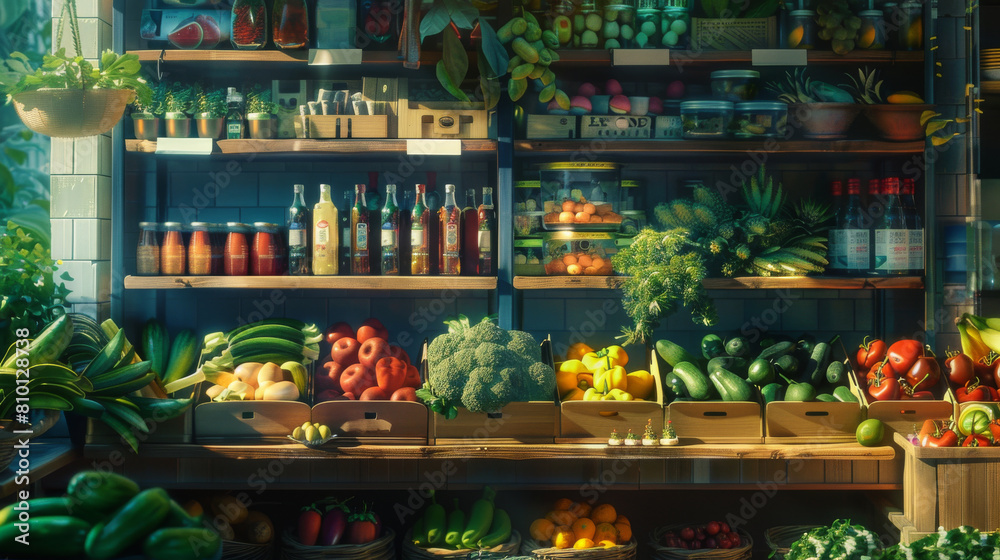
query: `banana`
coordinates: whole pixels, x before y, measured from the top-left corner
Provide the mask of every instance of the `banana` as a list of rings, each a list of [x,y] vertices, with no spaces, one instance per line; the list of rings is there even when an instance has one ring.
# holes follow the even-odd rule
[[[994,352],[1000,353],[1000,330],[988,329],[978,330],[978,334],[982,341],[988,348]]]
[[[962,352],[971,358],[975,362],[977,362],[991,351],[983,342],[979,335],[978,330],[974,327],[959,319],[956,319],[956,326],[959,331],[961,340]]]

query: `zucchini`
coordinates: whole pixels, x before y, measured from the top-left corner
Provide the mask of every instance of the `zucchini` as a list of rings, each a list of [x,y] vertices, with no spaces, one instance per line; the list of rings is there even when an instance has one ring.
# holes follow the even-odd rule
[[[43,516],[36,517],[32,515],[27,522],[29,532],[23,533],[19,527],[22,523],[8,523],[0,526],[0,554],[13,558],[26,556],[44,558],[84,558],[85,543],[92,525],[83,519],[67,515]],[[25,539],[27,544],[15,539],[19,537]]]
[[[180,528],[173,527],[158,529],[146,538],[143,547],[143,552],[149,560],[207,560],[214,557],[222,545],[220,536],[214,531],[204,528]]]
[[[147,360],[152,361],[151,371],[155,372],[161,381],[166,370],[168,360],[169,342],[169,336],[163,324],[154,318],[149,319],[144,327],[142,335],[142,355]]]
[[[27,500],[27,508],[22,507],[19,511],[14,509],[17,503],[13,503],[0,510],[0,525],[17,522],[20,511],[27,511],[32,518],[36,517],[55,516],[72,516],[74,512],[71,499],[67,497],[45,497]]]
[[[846,370],[846,366],[843,362],[835,361],[831,361],[827,367],[825,376],[828,383],[832,384],[836,384],[840,383]]]
[[[750,401],[753,397],[753,392],[750,385],[741,378],[733,373],[720,368],[713,371],[709,376],[723,400],[728,401]]]
[[[159,372],[164,385],[174,381],[192,372],[200,351],[200,342],[195,337],[194,332],[189,329],[183,329],[173,340],[165,372]]]
[[[696,400],[704,400],[708,398],[710,393],[708,379],[693,363],[687,362],[680,362],[674,368],[673,373],[683,382],[687,395]]]
[[[112,513],[139,493],[139,486],[130,479],[114,473],[92,470],[78,472],[72,477],[67,486],[67,496],[73,498],[76,503],[85,508],[108,514]]]
[[[732,372],[742,377],[747,375],[749,364],[747,360],[741,357],[721,356],[711,359],[708,363],[706,368],[709,373],[719,368],[722,368]]]
[[[675,400],[687,397],[688,395],[687,390],[682,380],[674,373],[670,372],[664,376],[664,390],[669,396],[669,400]]]
[[[822,384],[825,377],[826,369],[830,355],[830,343],[822,342],[815,345],[806,364],[801,373],[799,381],[808,383],[816,387]]]
[[[779,341],[765,348],[757,357],[759,359],[764,359],[773,362],[782,356],[793,352],[796,348],[796,343],[788,341]]]
[[[776,373],[787,376],[791,376],[798,372],[801,364],[794,354],[786,354],[778,358],[774,363]]]
[[[820,402],[839,402],[832,394],[826,393],[822,393],[815,396],[815,401]]]
[[[43,329],[27,346],[23,352],[13,351],[3,363],[0,369],[15,369],[16,361],[19,356],[29,356],[32,364],[38,364],[55,362],[69,345],[73,336],[73,322],[67,314],[63,314]],[[2,348],[0,352],[0,358],[3,352],[7,352],[9,348]]]
[[[170,499],[165,490],[161,488],[151,488],[139,493],[118,510],[110,520],[105,523],[100,523],[92,528],[86,539],[86,554],[92,560],[108,560],[116,557],[132,545],[144,539],[160,526],[170,510]]]
[[[735,337],[727,342],[725,346],[725,350],[728,355],[736,357],[744,357],[749,353],[750,349],[749,343],[742,337]]]
[[[679,345],[668,340],[663,339],[656,342],[656,350],[660,357],[672,367],[676,367],[679,363],[686,362],[692,364],[697,364],[698,358],[692,355]]]
[[[858,401],[857,397],[854,394],[848,387],[844,386],[837,386],[833,392],[833,396],[837,401],[842,402],[850,402],[857,403]]]

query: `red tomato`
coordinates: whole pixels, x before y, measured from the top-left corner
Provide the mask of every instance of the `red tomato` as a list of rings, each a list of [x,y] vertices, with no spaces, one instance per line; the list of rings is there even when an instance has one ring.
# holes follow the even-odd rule
[[[338,391],[331,389],[326,389],[317,393],[316,398],[315,397],[316,402],[323,402],[337,400],[349,400],[344,394]]]
[[[878,338],[870,340],[866,337],[859,347],[857,354],[857,363],[860,370],[869,370],[884,358],[886,353],[886,343]]]
[[[689,541],[695,538],[695,533],[692,527],[685,527],[680,530],[679,534],[680,538],[684,540]]]
[[[329,344],[332,344],[343,337],[356,338],[354,330],[350,325],[345,322],[337,322],[327,328],[324,332],[324,337]]]
[[[904,375],[916,362],[918,358],[924,355],[924,346],[918,341],[910,339],[904,339],[895,342],[888,348],[887,353],[890,363],[894,371],[899,375]]]
[[[389,344],[383,339],[376,337],[365,340],[361,345],[358,354],[358,362],[369,368],[374,370],[377,363],[380,359],[389,356]]]
[[[965,386],[975,375],[975,370],[974,363],[971,357],[961,352],[949,353],[949,357],[945,361],[945,366],[947,370],[947,377],[954,385]]]
[[[344,370],[340,381],[345,393],[350,393],[354,395],[359,396],[368,388],[376,386],[376,379],[374,371],[361,364],[353,364]]]
[[[708,535],[713,536],[719,533],[721,528],[719,523],[715,521],[711,521],[706,525],[705,532]]]
[[[883,360],[871,368],[871,370],[867,373],[866,378],[870,381],[880,375],[887,378],[896,378],[897,375],[887,360]]]
[[[724,536],[720,537],[718,544],[720,549],[728,549],[732,547],[732,543],[725,534]]]
[[[940,367],[935,356],[920,356],[903,376],[904,380],[911,386],[914,391],[925,390],[929,390],[938,384],[941,374]]]
[[[319,535],[321,524],[321,513],[313,505],[303,509],[298,519],[297,532],[299,542],[306,546],[314,546]]]
[[[958,387],[955,391],[956,398],[959,403],[981,401],[991,402],[996,400],[994,395],[996,390],[979,383],[978,379],[974,378],[963,387]]]
[[[727,538],[728,536],[733,548],[741,546],[741,537],[737,532],[733,531],[727,534]]]
[[[334,342],[331,351],[331,359],[341,365],[346,367],[358,362],[358,355],[361,345],[356,339],[348,337],[343,337]]]
[[[887,377],[883,375],[877,375],[869,380],[869,384],[868,391],[871,396],[877,400],[898,400],[900,397],[900,385],[897,379]]]
[[[924,423],[918,435],[921,447],[953,447],[958,445],[958,436],[953,430],[944,428],[935,420],[927,419]]]

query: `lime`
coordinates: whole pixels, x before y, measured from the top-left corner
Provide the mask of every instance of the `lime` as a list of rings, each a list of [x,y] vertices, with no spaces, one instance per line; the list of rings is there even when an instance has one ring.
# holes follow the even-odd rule
[[[885,431],[884,423],[877,419],[869,419],[860,423],[856,431],[856,436],[857,440],[861,445],[871,447],[880,445],[883,439]]]

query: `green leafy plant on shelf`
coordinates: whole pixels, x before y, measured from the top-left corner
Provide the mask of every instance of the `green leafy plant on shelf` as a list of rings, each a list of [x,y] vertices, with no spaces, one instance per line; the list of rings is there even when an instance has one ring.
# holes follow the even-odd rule
[[[743,183],[740,203],[734,205],[703,185],[694,187],[692,197],[659,204],[654,208],[654,216],[661,229],[645,228],[635,237],[632,244],[612,257],[613,269],[626,276],[622,284],[623,307],[634,324],[623,331],[625,343],[646,341],[662,320],[686,307],[691,310],[693,322],[711,326],[719,319],[714,303],[701,281],[709,277],[764,276],[795,276],[822,272],[827,264],[825,232],[833,215],[830,206],[803,199],[793,205],[788,203],[780,183],[775,184],[762,165],[758,173]]]
[[[150,85],[151,91],[151,96],[145,100],[138,99],[134,100],[131,106],[133,116],[140,115],[144,115],[148,118],[157,117],[163,117],[166,110],[166,100],[169,89],[168,84],[161,82]]]
[[[227,113],[226,92],[220,89],[207,89],[200,84],[195,86],[193,109],[193,114],[197,116],[207,114],[208,118],[224,118]]]
[[[273,114],[275,111],[275,105],[272,101],[272,96],[270,88],[256,84],[248,90],[246,94],[246,110],[247,114]]]
[[[174,82],[169,87],[164,99],[165,114],[170,115],[170,114],[190,116],[193,110],[195,98],[193,86],[179,82]]]

